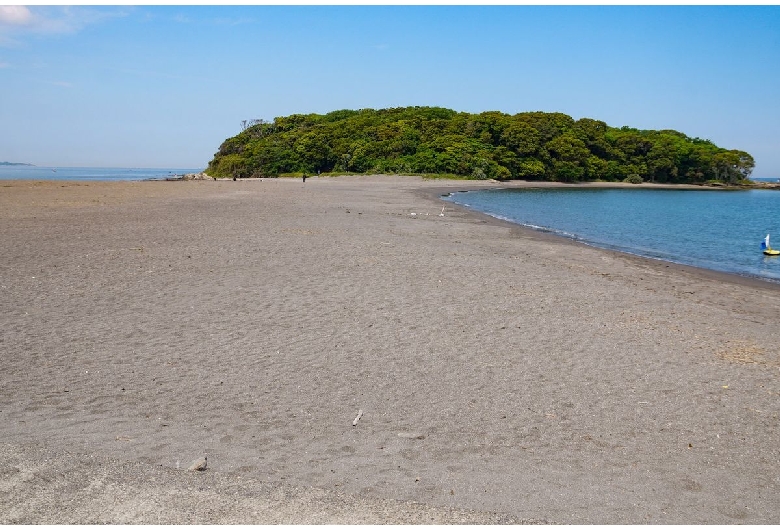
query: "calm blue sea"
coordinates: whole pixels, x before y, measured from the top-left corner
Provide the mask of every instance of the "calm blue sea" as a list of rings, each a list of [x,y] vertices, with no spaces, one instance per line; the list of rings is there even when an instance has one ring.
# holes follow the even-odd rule
[[[160,180],[177,175],[199,172],[203,169],[169,168],[91,168],[63,167],[17,166],[0,165],[0,180],[58,180],[81,181],[125,181],[148,180]]]
[[[537,189],[501,189],[454,193],[448,200],[502,219],[576,240],[594,246],[697,267],[780,282],[780,258],[764,256],[759,245],[768,233],[772,247],[780,249],[780,190],[744,190],[734,191],[712,190],[586,189]]]

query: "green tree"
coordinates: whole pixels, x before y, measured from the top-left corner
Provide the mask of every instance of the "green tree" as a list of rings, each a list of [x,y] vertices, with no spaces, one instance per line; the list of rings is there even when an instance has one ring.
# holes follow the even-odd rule
[[[583,118],[576,121],[562,113],[527,112],[510,115],[495,111],[472,114],[436,107],[403,107],[384,109],[337,110],[324,115],[298,114],[275,118],[272,123],[261,120],[244,120],[241,132],[223,142],[208,167],[209,174],[216,176],[268,176],[305,171],[448,173],[470,178],[510,178],[572,181],[601,179],[615,181],[634,175],[658,182],[703,182],[716,179],[733,184],[749,177],[755,165],[753,158],[744,151],[722,149],[706,139],[692,138],[674,130],[648,131],[626,127],[614,128],[599,120]]]
[[[552,173],[556,180],[567,181],[578,181],[582,179],[585,174],[585,165],[590,153],[582,140],[570,133],[564,133],[547,143],[546,147],[548,151],[553,158]]]

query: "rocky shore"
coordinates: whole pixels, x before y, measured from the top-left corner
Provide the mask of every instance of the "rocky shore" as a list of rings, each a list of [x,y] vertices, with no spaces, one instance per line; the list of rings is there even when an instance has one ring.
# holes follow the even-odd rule
[[[203,172],[199,173],[192,173],[180,175],[176,175],[168,177],[164,180],[168,181],[178,181],[201,180],[217,180]]]

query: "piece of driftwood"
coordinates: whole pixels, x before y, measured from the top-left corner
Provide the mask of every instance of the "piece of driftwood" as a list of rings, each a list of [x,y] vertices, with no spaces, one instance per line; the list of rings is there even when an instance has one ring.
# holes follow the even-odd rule
[[[398,437],[408,439],[414,439],[421,440],[426,438],[425,434],[417,432],[400,432],[402,433],[398,433]]]

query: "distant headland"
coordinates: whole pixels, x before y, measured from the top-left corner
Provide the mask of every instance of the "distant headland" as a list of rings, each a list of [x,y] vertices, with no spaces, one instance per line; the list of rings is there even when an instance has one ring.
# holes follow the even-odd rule
[[[33,164],[25,163],[19,163],[3,161],[0,161],[0,166],[33,166]]]

